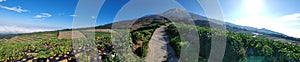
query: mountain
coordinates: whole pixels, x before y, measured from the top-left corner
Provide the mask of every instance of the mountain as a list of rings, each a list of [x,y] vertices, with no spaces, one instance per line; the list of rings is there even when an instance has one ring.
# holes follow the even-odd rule
[[[12,37],[16,35],[17,34],[0,34],[0,40],[3,39],[7,39]]]
[[[0,37],[4,36],[6,34],[0,34]]]
[[[121,28],[128,29],[135,29],[143,25],[148,24],[149,24],[154,21],[157,22],[164,22],[162,23],[169,22],[184,23],[188,24],[195,23],[195,25],[203,27],[210,27],[211,23],[213,25],[220,25],[220,22],[224,22],[223,21],[212,19],[208,20],[209,18],[199,15],[183,10],[184,9],[174,8],[176,9],[171,9],[162,13],[149,15],[136,19],[120,21],[118,22],[114,22],[114,26]],[[299,38],[295,38],[284,34],[266,29],[260,29],[252,27],[246,26],[237,25],[232,23],[226,22],[225,23],[226,28],[228,31],[232,31],[238,33],[250,34],[254,36],[261,36],[266,37],[270,39],[277,40],[285,41],[300,42],[300,40]],[[107,28],[112,27],[112,23],[101,26],[97,26],[96,29],[103,28]],[[126,26],[130,26],[130,24],[134,24],[130,27],[124,27]]]
[[[266,37],[270,39],[276,40],[289,41],[294,41],[292,42],[296,41],[299,42],[300,40],[300,38],[297,38],[293,37],[277,32],[270,30],[264,28],[260,29],[252,27],[238,25],[226,22],[226,25],[228,26],[226,26],[228,30],[239,33],[245,33],[249,34],[258,35]]]

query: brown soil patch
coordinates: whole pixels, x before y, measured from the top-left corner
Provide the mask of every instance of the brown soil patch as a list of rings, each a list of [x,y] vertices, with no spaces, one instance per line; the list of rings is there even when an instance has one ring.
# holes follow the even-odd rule
[[[78,31],[61,31],[60,33],[59,31],[58,39],[71,39],[74,38],[72,39],[79,38],[86,38],[86,37],[82,32]]]

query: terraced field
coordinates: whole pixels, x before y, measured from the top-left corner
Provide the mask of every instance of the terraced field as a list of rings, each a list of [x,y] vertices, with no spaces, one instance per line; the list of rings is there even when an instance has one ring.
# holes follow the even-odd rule
[[[24,35],[16,36],[10,39],[10,41],[16,42],[29,41],[35,41],[43,39],[52,38],[56,38],[57,36],[57,32],[52,32],[50,33],[42,33],[34,34]]]
[[[59,32],[47,32],[43,33],[27,34],[21,35],[13,37],[10,39],[8,40],[11,41],[15,42],[30,41],[37,41],[43,39],[55,38],[62,39],[71,39],[72,37],[72,31],[63,31]],[[111,33],[109,32],[113,33],[117,33],[115,31],[108,29],[96,29],[94,30],[83,30],[81,31],[88,32],[102,32]],[[86,38],[86,34],[82,34],[84,33],[80,31],[73,31],[73,33],[75,33],[73,37],[76,38]]]
[[[86,38],[86,36],[80,31],[62,31],[61,33],[60,31],[57,37],[59,39],[66,39],[79,38]]]

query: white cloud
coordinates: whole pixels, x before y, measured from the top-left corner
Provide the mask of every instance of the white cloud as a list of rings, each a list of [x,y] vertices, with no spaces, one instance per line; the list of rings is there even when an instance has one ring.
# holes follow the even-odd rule
[[[78,15],[73,14],[75,15],[68,15],[74,17]]]
[[[21,13],[24,12],[28,12],[28,10],[21,9],[23,8],[19,6],[17,7],[9,7],[1,5],[0,4],[0,8],[1,8],[13,11]],[[4,1],[6,0],[2,0]]]
[[[287,15],[280,18],[279,19],[279,20],[284,21],[295,21],[300,20],[300,13],[294,13],[296,14]]]
[[[5,0],[0,0],[0,2],[3,2],[7,0]]]
[[[41,13],[37,15],[33,18],[41,19],[51,17],[52,15],[48,13]]]
[[[92,20],[93,19],[97,18],[95,16],[91,16]]]
[[[259,28],[264,28],[274,31],[278,32],[291,36],[295,37],[299,37],[300,39],[300,20],[299,16],[300,18],[300,13],[294,13],[296,14],[287,15],[276,18],[272,18],[263,16],[252,16],[241,19],[233,22],[234,23],[240,25],[249,26]]]
[[[1,30],[0,28],[0,34],[11,34],[24,33],[40,32],[43,31],[49,31],[52,29],[48,29],[36,28],[31,28],[25,27],[15,26],[11,26],[5,25],[7,26],[0,26]]]

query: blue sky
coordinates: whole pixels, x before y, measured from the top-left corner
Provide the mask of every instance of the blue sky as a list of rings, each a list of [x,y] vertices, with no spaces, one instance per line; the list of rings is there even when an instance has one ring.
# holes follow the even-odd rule
[[[0,27],[5,29],[0,29],[0,33],[3,32],[8,32],[13,31],[18,32],[25,31],[30,32],[50,30],[56,29],[71,28],[73,20],[74,14],[78,1],[79,0],[0,0]],[[298,8],[300,0],[220,0],[221,9],[222,9],[224,17],[226,22],[229,22],[237,24],[246,26],[250,26],[258,28],[265,28],[292,36],[296,37],[300,37],[300,8]],[[97,20],[96,25],[101,25],[111,23],[114,19],[119,11],[129,0],[106,0],[99,13]],[[196,14],[205,15],[201,7],[196,0],[175,0],[187,10]],[[158,11],[154,10],[148,10],[150,12],[159,13],[164,11],[168,9],[166,7],[170,7],[170,4],[161,5],[156,7],[161,8],[166,8],[162,10]],[[149,6],[150,5],[136,4],[137,7]],[[136,16],[134,17],[140,17],[144,15]],[[134,16],[134,15],[127,14],[130,16]],[[139,10],[137,9],[131,9],[134,10]],[[134,1],[136,0],[131,0]],[[162,1],[163,2],[166,0]],[[130,19],[132,18],[127,18]]]

